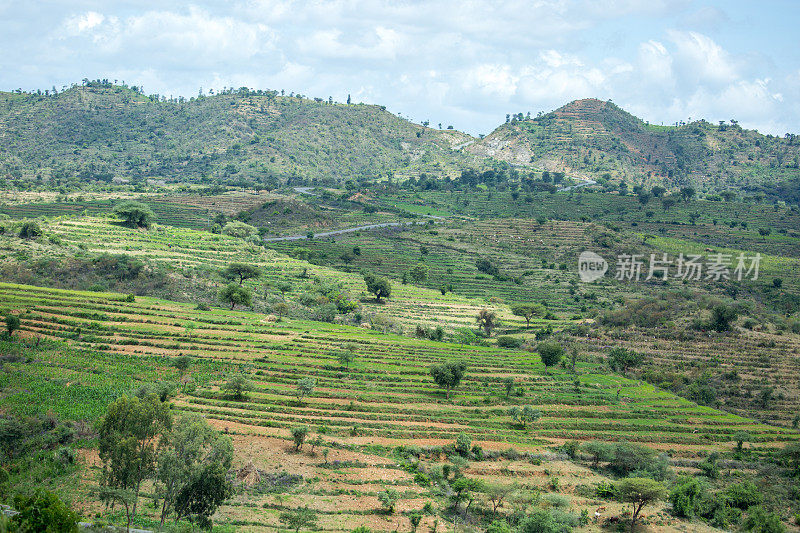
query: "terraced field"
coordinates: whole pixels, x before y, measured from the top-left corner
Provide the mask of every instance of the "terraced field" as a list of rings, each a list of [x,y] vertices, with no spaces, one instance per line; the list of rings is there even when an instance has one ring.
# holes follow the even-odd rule
[[[263,267],[264,275],[261,280],[245,282],[258,294],[264,294],[263,284],[291,280],[292,288],[286,295],[295,295],[303,291],[306,283],[315,276],[323,280],[341,282],[350,295],[361,299],[365,315],[391,316],[405,328],[412,328],[418,324],[430,327],[439,325],[447,330],[474,325],[475,317],[480,309],[487,307],[486,303],[450,293],[442,296],[439,291],[393,282],[393,296],[381,305],[365,294],[366,287],[360,274],[345,273],[299,260],[232,237],[170,226],[159,226],[150,231],[138,231],[113,224],[107,219],[91,217],[79,217],[74,219],[53,221],[47,229],[60,237],[66,246],[75,246],[90,252],[125,253],[155,264],[162,264],[190,278],[195,270],[215,271],[234,261],[246,262]],[[510,313],[506,305],[490,304],[505,323],[520,325],[522,321]],[[25,248],[26,253],[65,253],[63,248],[36,252],[37,245],[16,242],[9,243]],[[305,272],[307,278],[299,277]]]
[[[547,450],[571,439],[629,440],[643,443],[689,461],[715,448],[730,449],[734,433],[742,429],[753,435],[752,453],[768,453],[777,445],[798,438],[798,434],[697,405],[643,383],[608,374],[596,363],[579,363],[576,375],[562,369],[545,369],[537,354],[417,340],[340,325],[290,320],[272,323],[259,314],[221,310],[199,311],[191,305],[140,297],[129,303],[122,295],[65,291],[2,283],[0,287],[1,312],[12,310],[22,317],[22,337],[64,340],[73,348],[47,349],[27,362],[7,363],[25,374],[23,382],[6,384],[8,408],[31,413],[48,407],[62,416],[96,417],[115,395],[144,383],[162,380],[177,382],[180,377],[170,362],[179,353],[193,357],[187,388],[173,400],[175,410],[199,412],[234,439],[238,494],[217,511],[215,525],[235,525],[240,532],[277,529],[280,512],[307,504],[318,513],[318,526],[327,531],[348,531],[361,524],[376,529],[409,530],[409,515],[437,499],[394,445],[433,446],[447,444],[463,431],[488,451],[501,452],[496,460],[471,462],[463,472],[486,482],[514,483],[528,494],[547,493],[554,477],[574,511],[608,505],[608,513],[622,512],[622,504],[601,502],[586,493],[606,477]],[[468,375],[448,401],[427,375],[429,364],[458,358],[469,363]],[[224,395],[219,386],[230,373],[244,373],[254,386],[244,401],[235,401]],[[321,440],[314,453],[307,442],[302,453],[292,452],[288,428],[305,423]],[[544,414],[526,430],[514,424],[506,412],[510,405],[533,405]],[[395,514],[384,513],[376,495],[390,487],[401,496]],[[648,513],[650,523],[674,528],[677,520],[658,506]],[[315,378],[314,392],[299,402],[294,392],[299,378]],[[91,470],[73,481],[72,495],[89,494]],[[343,369],[335,357],[350,343],[355,344],[355,362]],[[422,512],[427,529],[445,530],[434,511]],[[512,376],[522,395],[504,396],[502,379]],[[98,465],[96,453],[89,449],[80,452],[86,466]],[[77,498],[86,514],[97,510],[90,497]],[[144,506],[138,523],[147,526],[153,513]],[[436,451],[427,459],[437,464]]]
[[[169,357],[181,354],[235,366],[249,374],[257,385],[248,402],[225,401],[215,386],[202,387],[181,399],[180,408],[202,411],[212,418],[256,426],[283,428],[300,422],[329,426],[333,434],[357,433],[381,438],[433,440],[451,438],[465,430],[481,441],[515,443],[525,447],[575,438],[631,439],[663,448],[676,447],[684,450],[729,442],[734,432],[744,428],[763,442],[778,442],[794,437],[780,429],[754,423],[746,419],[699,406],[639,382],[602,374],[598,364],[582,363],[578,369],[579,385],[573,382],[575,375],[560,369],[546,371],[537,355],[528,352],[427,342],[340,325],[288,320],[273,323],[258,314],[217,310],[208,312],[194,310],[191,305],[141,298],[128,303],[119,295],[75,292],[2,284],[0,290],[4,307],[21,313],[25,335],[69,340],[71,344],[108,353]],[[473,370],[449,402],[427,376],[428,365],[448,359],[464,360]],[[502,404],[519,403],[536,405],[545,415],[530,434],[513,428]],[[298,404],[293,385],[302,377],[315,377],[318,385],[313,398]],[[524,396],[503,400],[502,379],[511,375],[524,390]],[[356,363],[346,371],[336,360],[346,343],[355,343]]]

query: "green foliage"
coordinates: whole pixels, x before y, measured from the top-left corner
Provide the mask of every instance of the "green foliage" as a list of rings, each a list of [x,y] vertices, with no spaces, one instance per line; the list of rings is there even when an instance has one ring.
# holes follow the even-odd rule
[[[20,227],[19,233],[19,237],[23,239],[35,239],[41,236],[43,233],[39,224],[35,221],[24,221]]]
[[[261,278],[262,273],[261,269],[252,265],[241,263],[231,263],[224,269],[221,272],[222,277],[226,279],[235,281],[238,280],[240,286],[243,285],[244,280]]]
[[[577,516],[555,510],[537,510],[524,519],[516,530],[517,533],[568,533],[580,524]]]
[[[289,529],[293,530],[297,533],[299,532],[301,528],[312,529],[316,528],[317,512],[307,507],[299,507],[293,510],[282,512],[279,516],[279,521]]]
[[[121,219],[124,224],[130,227],[136,228],[141,227],[149,227],[153,222],[155,218],[155,214],[149,206],[140,202],[132,201],[127,201],[115,206],[113,210],[114,215]]]
[[[466,456],[470,453],[471,439],[466,433],[462,432],[457,436],[454,446],[456,452],[462,456]]]
[[[10,520],[11,531],[28,532],[69,533],[78,533],[78,515],[72,510],[52,492],[40,489],[29,495],[18,495],[14,498],[13,507],[19,513]]]
[[[590,456],[594,467],[598,466],[600,462],[610,462],[614,457],[614,444],[596,440],[586,442],[581,445],[581,449]]]
[[[493,329],[499,325],[496,313],[492,310],[484,308],[480,310],[476,318],[476,322],[479,328],[481,328],[487,336],[491,336]]]
[[[308,426],[302,425],[291,427],[291,433],[295,448],[296,451],[300,451],[309,433],[309,429]]]
[[[5,323],[7,334],[9,337],[13,335],[14,331],[19,330],[21,323],[19,317],[10,313],[5,316]]]
[[[391,285],[387,279],[383,277],[378,277],[371,274],[364,274],[364,280],[367,287],[367,291],[375,295],[376,301],[380,302],[382,298],[389,298],[391,295]]]
[[[564,354],[564,350],[562,346],[555,342],[551,342],[543,342],[538,345],[537,350],[543,363],[547,368],[558,364]]]
[[[702,514],[703,506],[706,496],[706,489],[702,482],[695,477],[683,476],[676,483],[669,495],[669,500],[672,505],[672,511],[676,516],[690,519],[698,515]]]
[[[619,371],[626,374],[629,369],[641,365],[643,358],[642,354],[639,353],[632,350],[620,347],[615,347],[609,352],[608,361],[610,368],[615,371]]]
[[[306,378],[302,378],[297,381],[296,394],[298,401],[302,401],[303,397],[310,395],[313,391],[316,385],[316,379],[308,377]]]
[[[633,524],[637,521],[640,511],[646,506],[657,502],[663,499],[667,496],[667,491],[663,484],[652,479],[644,478],[631,477],[620,480],[616,485],[618,497],[621,501],[631,503],[633,507],[632,520]]]
[[[250,306],[252,303],[252,293],[248,288],[240,286],[235,283],[231,283],[219,291],[219,298],[222,302],[230,305],[230,309],[233,310],[236,305],[243,306]]]
[[[232,483],[226,477],[233,458],[233,446],[230,437],[223,435],[211,428],[205,419],[195,414],[186,414],[178,417],[167,439],[169,445],[159,454],[156,478],[156,492],[162,500],[161,523],[174,511],[177,518],[187,517],[204,527],[210,524],[210,518],[220,504],[232,494]]]
[[[546,315],[547,311],[544,305],[535,303],[526,303],[522,304],[516,304],[511,306],[511,310],[514,315],[522,317],[526,320],[526,326],[530,328],[530,319],[537,317],[542,317]]]
[[[626,476],[633,472],[647,470],[653,463],[655,459],[655,454],[651,449],[638,445],[627,442],[619,442],[614,445],[613,455],[610,460],[609,465],[610,469],[615,473],[622,476]]]
[[[713,329],[719,332],[729,331],[731,328],[731,323],[735,321],[738,316],[738,312],[734,307],[722,304],[720,304],[713,307],[710,325]]]
[[[400,494],[394,489],[389,488],[382,491],[378,492],[377,497],[383,508],[387,513],[393,513],[395,509],[396,503],[399,500]]]
[[[748,480],[745,480],[728,486],[723,492],[728,504],[732,507],[742,510],[746,510],[751,507],[762,503],[763,497],[760,489],[755,484]]]
[[[141,483],[155,473],[157,456],[164,434],[170,430],[172,423],[172,417],[167,404],[161,402],[154,394],[143,398],[124,396],[109,405],[106,415],[100,423],[98,440],[99,456],[103,464],[101,480],[101,485],[108,488],[129,491],[133,494],[133,515],[136,510],[136,503]]]
[[[429,373],[437,385],[446,390],[446,398],[449,399],[450,391],[458,386],[465,374],[467,369],[466,363],[462,361],[452,361],[444,363],[432,365],[429,369]]]
[[[518,337],[508,336],[497,336],[497,342],[498,346],[506,348],[517,348],[521,347],[523,343],[523,339]]]
[[[748,510],[748,515],[741,528],[745,531],[757,533],[784,533],[786,529],[779,516],[775,513],[766,511],[762,506],[757,506]]]
[[[229,377],[221,387],[227,397],[237,401],[241,401],[247,398],[247,392],[253,389],[253,383],[243,374],[236,374]]]
[[[512,419],[524,428],[530,423],[532,423],[539,419],[542,415],[542,413],[528,405],[522,406],[524,407],[514,406],[509,408],[508,412]]]
[[[223,234],[243,239],[246,239],[258,234],[255,227],[240,221],[232,221],[225,224],[225,226],[221,229]]]

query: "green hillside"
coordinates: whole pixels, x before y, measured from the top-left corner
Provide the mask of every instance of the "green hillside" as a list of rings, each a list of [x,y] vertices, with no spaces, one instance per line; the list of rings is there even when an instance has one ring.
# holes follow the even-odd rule
[[[246,182],[274,187],[279,180],[306,178],[340,181],[400,172],[453,169],[467,157],[449,148],[470,137],[452,130],[439,131],[408,122],[386,111],[382,106],[336,103],[326,100],[281,95],[275,91],[251,91],[244,89],[188,99],[162,99],[157,95],[145,96],[136,88],[93,82],[56,94],[0,93],[0,176],[19,186],[46,183],[53,187],[67,187],[86,182],[138,181],[153,177],[160,180],[222,180],[228,183]]]
[[[800,141],[796,136],[787,134],[784,138],[760,134],[756,131],[744,129],[735,122],[716,125],[703,120],[669,126],[652,125],[628,113],[614,104],[594,99],[585,99],[572,102],[552,112],[536,117],[516,116],[467,150],[477,155],[491,157],[514,164],[524,164],[615,180],[621,180],[633,185],[677,187],[688,185],[698,186],[702,190],[717,191],[733,187],[776,194],[786,200],[796,202],[800,188]]]

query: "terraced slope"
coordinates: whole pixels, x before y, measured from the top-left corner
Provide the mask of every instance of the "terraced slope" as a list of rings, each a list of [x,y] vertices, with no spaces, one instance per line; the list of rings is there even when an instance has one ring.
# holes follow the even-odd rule
[[[377,443],[404,439],[430,443],[453,438],[463,430],[484,443],[510,443],[527,447],[570,439],[634,440],[662,448],[689,450],[730,442],[735,431],[746,430],[760,443],[775,443],[795,438],[797,434],[701,406],[642,383],[603,374],[596,364],[580,363],[577,376],[560,369],[546,371],[537,355],[524,352],[422,341],[338,325],[298,321],[268,322],[263,315],[242,312],[194,310],[192,305],[142,298],[127,303],[120,295],[72,292],[2,283],[0,297],[4,308],[21,314],[24,335],[68,340],[71,344],[112,354],[167,357],[183,354],[245,372],[256,385],[246,402],[233,402],[225,398],[212,381],[181,397],[177,404],[181,409],[203,412],[208,417],[245,426],[284,429],[300,422],[328,428],[331,435],[358,435]],[[472,369],[449,402],[426,374],[430,364],[452,359],[464,360]],[[514,426],[505,410],[508,404],[535,405],[544,415],[529,432]],[[295,394],[296,381],[307,376],[318,380],[313,396],[298,403]],[[347,343],[355,343],[356,363],[344,370],[336,359]],[[524,393],[505,400],[501,381],[510,375]]]
[[[365,317],[376,315],[391,317],[406,329],[419,324],[429,327],[439,325],[448,330],[458,327],[473,326],[478,311],[486,306],[496,309],[499,316],[509,324],[518,324],[521,320],[512,315],[506,306],[487,303],[451,294],[442,295],[439,291],[393,282],[393,296],[380,305],[367,295],[363,277],[356,273],[345,273],[290,257],[232,237],[170,226],[159,226],[149,231],[134,230],[120,226],[107,219],[91,217],[80,217],[72,219],[55,220],[46,229],[61,238],[62,246],[44,246],[34,242],[9,240],[9,245],[35,256],[69,255],[77,250],[100,253],[124,253],[155,265],[163,265],[176,274],[191,278],[196,271],[215,272],[232,262],[247,262],[262,267],[264,274],[261,280],[245,282],[258,294],[264,294],[263,283],[292,282],[292,289],[287,294],[288,298],[305,290],[304,285],[313,277],[342,283],[345,289],[355,298],[361,298]]]

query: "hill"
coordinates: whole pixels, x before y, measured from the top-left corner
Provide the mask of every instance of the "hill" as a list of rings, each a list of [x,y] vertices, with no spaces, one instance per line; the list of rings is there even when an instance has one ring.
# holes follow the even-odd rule
[[[798,198],[800,171],[800,139],[793,135],[780,138],[744,129],[736,123],[715,125],[703,120],[669,126],[652,125],[628,113],[611,102],[589,98],[574,101],[550,113],[535,117],[515,116],[480,141],[469,146],[467,150],[478,156],[490,157],[514,164],[624,181],[631,185],[678,187],[692,185],[710,192],[736,187],[759,192],[766,184],[768,190],[781,189],[785,200],[796,202]]]
[[[136,88],[92,81],[84,86],[75,86],[61,93],[0,93],[0,175],[18,184],[29,180],[48,183],[52,188],[69,187],[81,182],[142,181],[152,177],[158,180],[220,180],[228,184],[253,183],[269,188],[281,181],[304,178],[335,182],[400,172],[446,171],[465,161],[467,156],[452,151],[450,147],[471,138],[454,130],[436,130],[406,121],[375,105],[342,104],[327,100],[282,95],[274,91],[227,91],[214,95],[175,99],[144,95]]]

